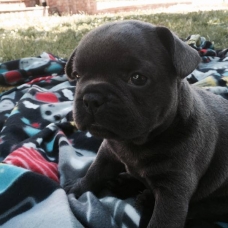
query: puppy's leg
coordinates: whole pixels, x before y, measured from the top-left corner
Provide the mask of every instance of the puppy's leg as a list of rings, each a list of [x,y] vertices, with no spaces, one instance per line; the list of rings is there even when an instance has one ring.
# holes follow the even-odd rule
[[[166,196],[163,196],[162,199],[158,200],[155,201],[155,205],[152,217],[148,225],[148,228],[184,228],[186,217],[187,216],[188,204],[183,202],[177,202],[170,197]]]
[[[85,176],[77,180],[75,184],[68,190],[68,193],[74,193],[76,197],[78,197],[82,194],[87,191],[91,191],[96,194],[97,193],[104,187],[107,181],[115,177],[120,173],[124,171],[125,169],[124,165],[119,161],[115,154],[111,152],[104,142],[103,142],[99,150],[96,158],[89,169],[88,170]]]
[[[150,228],[184,228],[187,215],[191,193],[190,191],[185,191],[180,189],[184,186],[178,188],[173,186],[178,186],[177,182],[176,185],[168,186],[160,186],[154,189],[153,191],[155,199],[155,202],[153,214],[148,226]],[[182,188],[185,189],[187,188]]]

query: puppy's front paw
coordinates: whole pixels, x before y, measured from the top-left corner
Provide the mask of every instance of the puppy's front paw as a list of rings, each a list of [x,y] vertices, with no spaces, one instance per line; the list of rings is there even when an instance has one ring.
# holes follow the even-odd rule
[[[65,190],[67,194],[72,194],[72,192],[77,199],[79,197],[87,190],[83,188],[81,184],[81,179],[78,179],[76,183],[72,184],[67,184],[64,186],[64,190]]]

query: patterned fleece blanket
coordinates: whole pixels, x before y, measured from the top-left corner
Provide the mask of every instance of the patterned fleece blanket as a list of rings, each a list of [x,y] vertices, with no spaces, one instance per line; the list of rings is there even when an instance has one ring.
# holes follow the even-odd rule
[[[87,132],[81,132],[76,129],[72,119],[72,110],[75,86],[75,82],[69,82],[64,73],[65,60],[48,53],[43,53],[39,56],[21,59],[0,64],[0,85],[11,85],[15,87],[0,95],[0,227],[7,228],[60,228],[64,227],[68,228],[75,227],[103,228],[120,227],[135,228],[139,226],[141,214],[134,206],[134,197],[130,197],[124,200],[120,199],[107,189],[103,189],[98,197],[88,191],[76,200],[72,195],[67,196],[62,187],[68,183],[72,178],[76,179],[84,176],[88,168],[95,158],[97,151],[102,140],[93,137]],[[220,51],[215,51],[211,46],[204,48],[205,42],[200,36],[190,36],[186,41],[194,48],[198,50],[202,58],[202,62],[199,66],[188,78],[190,83],[194,83],[228,99],[228,60],[227,49]],[[188,227],[215,227],[226,228],[228,224],[218,221],[208,224],[204,221],[197,221]]]

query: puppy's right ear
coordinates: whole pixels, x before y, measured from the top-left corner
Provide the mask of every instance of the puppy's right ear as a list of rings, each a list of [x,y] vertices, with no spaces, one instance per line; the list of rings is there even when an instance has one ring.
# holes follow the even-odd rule
[[[74,61],[76,54],[77,47],[72,53],[66,64],[65,68],[65,72],[67,76],[69,79],[70,80],[74,80],[75,78],[75,76],[77,73],[73,71],[73,67]]]

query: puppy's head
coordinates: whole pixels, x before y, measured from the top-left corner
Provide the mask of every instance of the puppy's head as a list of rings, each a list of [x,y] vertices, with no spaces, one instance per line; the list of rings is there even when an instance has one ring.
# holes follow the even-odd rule
[[[87,130],[92,134],[104,138],[109,138],[129,141],[141,144],[145,142],[149,134],[160,131],[168,125],[172,120],[176,111],[178,99],[178,85],[180,81],[195,69],[198,64],[200,59],[196,51],[181,41],[165,27],[156,27],[148,23],[137,21],[125,21],[106,24],[89,32],[81,41],[69,59],[66,68],[66,72],[69,78],[77,78],[74,116],[77,126],[81,130]]]

